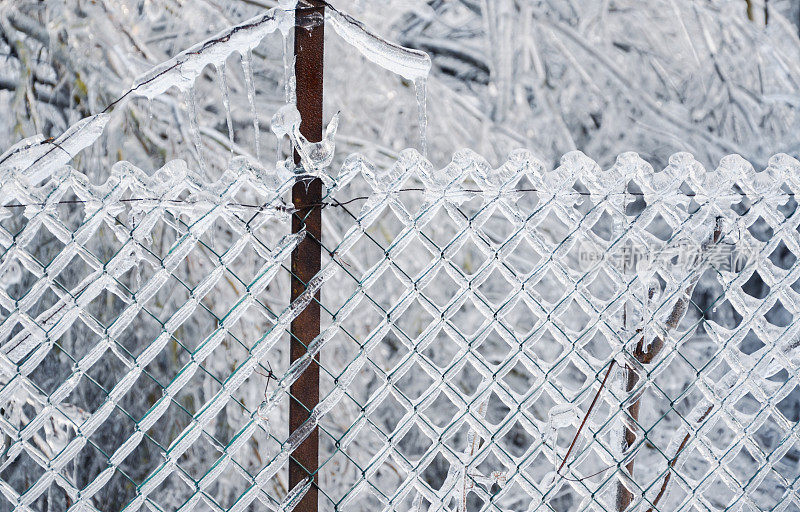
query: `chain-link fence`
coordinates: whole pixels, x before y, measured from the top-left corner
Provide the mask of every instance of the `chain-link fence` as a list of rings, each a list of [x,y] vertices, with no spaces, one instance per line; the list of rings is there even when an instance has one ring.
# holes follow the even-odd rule
[[[550,510],[800,510],[800,397],[797,289],[800,217],[794,195],[800,188],[800,162],[778,155],[763,173],[732,157],[708,173],[687,154],[674,155],[668,168],[656,173],[635,155],[624,155],[607,171],[579,153],[566,154],[557,170],[547,170],[527,153],[515,153],[497,170],[467,151],[439,171],[411,150],[386,171],[352,155],[336,176],[323,176],[321,270],[292,302],[290,256],[306,233],[292,233],[291,174],[252,167],[241,161],[214,183],[204,182],[177,160],[150,176],[122,162],[104,184],[97,186],[76,170],[66,169],[39,187],[9,175],[0,188],[1,427],[4,439],[0,469],[0,510],[290,510],[307,492],[317,492],[320,510],[501,511]],[[319,362],[319,402],[301,427],[289,433],[290,385]],[[290,324],[310,303],[319,302],[323,327],[302,357],[289,363]],[[312,432],[319,436],[319,468],[292,490],[285,474],[293,452]]]

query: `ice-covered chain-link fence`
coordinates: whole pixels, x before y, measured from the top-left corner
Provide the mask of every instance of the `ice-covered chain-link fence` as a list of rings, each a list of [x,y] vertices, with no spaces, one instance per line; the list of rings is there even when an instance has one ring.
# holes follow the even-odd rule
[[[668,168],[657,172],[633,154],[622,155],[611,169],[603,170],[579,152],[566,155],[557,169],[546,169],[526,152],[515,153],[497,170],[467,151],[440,170],[411,150],[386,172],[355,155],[324,181],[322,270],[296,302],[289,304],[290,254],[304,234],[290,234],[292,174],[252,167],[240,159],[219,180],[209,184],[176,160],[151,175],[119,162],[106,182],[95,186],[80,172],[66,168],[39,187],[8,175],[0,186],[0,315],[1,409],[0,510],[290,510],[311,482],[287,490],[286,468],[292,450],[316,427],[320,436],[320,510],[370,511],[585,510],[798,510],[800,383],[798,379],[798,283],[800,162],[778,155],[762,173],[733,156],[708,173],[687,154],[674,155]],[[288,433],[288,389],[311,358],[321,363],[320,402],[301,429]],[[306,358],[289,365],[288,324],[320,291],[323,325]]]

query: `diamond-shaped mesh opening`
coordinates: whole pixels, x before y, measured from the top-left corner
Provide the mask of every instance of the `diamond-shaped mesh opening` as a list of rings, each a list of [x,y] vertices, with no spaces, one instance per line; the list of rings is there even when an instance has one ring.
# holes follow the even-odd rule
[[[600,269],[593,277],[591,281],[586,288],[591,295],[603,302],[608,301],[616,296],[617,286],[616,282],[606,270]]]
[[[464,276],[472,276],[477,272],[488,257],[486,251],[480,248],[470,235],[462,239],[463,241],[458,248],[457,253],[449,258],[449,263],[453,264]]]
[[[557,384],[562,393],[568,394],[570,396],[574,396],[584,385],[587,381],[587,377],[585,374],[574,362],[571,361],[551,377]]]
[[[514,457],[521,457],[532,448],[535,442],[535,438],[518,419],[505,434],[500,442],[501,447],[509,454]]]
[[[326,458],[325,462],[320,471],[319,477],[323,487],[326,491],[326,498],[330,500],[335,504],[345,498],[347,493],[351,490],[351,486],[362,476],[361,472],[353,461],[349,459],[344,451],[331,449],[329,458]]]
[[[450,323],[455,326],[462,335],[468,338],[473,337],[485,328],[486,319],[481,309],[482,304],[479,299],[473,297],[469,297],[462,302],[460,306],[450,318]]]
[[[148,436],[156,443],[161,446],[166,448],[179,437],[185,428],[192,423],[192,417],[190,411],[186,409],[187,404],[190,408],[193,404],[190,397],[186,397],[182,399],[174,399],[165,394],[164,398],[167,403],[166,410],[153,427],[147,431]]]
[[[390,331],[376,343],[373,349],[370,353],[370,358],[373,363],[377,365],[380,373],[387,373],[401,361],[407,354],[407,349],[402,340],[402,334],[396,334]]]
[[[433,444],[433,441],[420,429],[418,425],[414,424],[397,443],[397,448],[402,457],[413,464],[419,462],[422,457]]]
[[[2,277],[6,292],[12,300],[19,300],[26,296],[30,291],[35,282],[35,275],[21,262],[16,258],[10,259],[3,273]]]
[[[120,228],[116,222],[106,218],[103,221],[85,246],[88,251],[103,264],[107,263],[121,251],[127,240],[119,238],[127,231],[123,228],[119,237],[115,228]]]
[[[218,478],[208,487],[206,492],[214,502],[215,506],[225,509],[231,508],[252,484],[252,479],[242,470],[240,466],[234,465],[230,471],[226,472],[224,480]],[[273,506],[276,501],[268,495],[262,492],[257,499],[262,502],[268,502]]]
[[[405,414],[405,408],[393,395],[389,394],[376,406],[370,418],[371,422],[376,425],[384,435],[388,435],[395,431],[400,421]]]
[[[398,336],[402,339],[416,339],[435,319],[427,310],[419,300],[415,300],[407,309],[398,315],[392,315],[392,322],[396,329]]]
[[[800,466],[798,466],[797,461],[800,460],[800,448],[796,442],[775,465],[773,469],[782,479],[788,482],[795,482],[800,476]]]
[[[59,287],[55,287],[47,286],[36,302],[26,313],[33,318],[46,317],[61,306],[62,302],[62,297],[66,295]]]
[[[543,274],[538,274],[534,285],[529,287],[532,292],[535,299],[539,302],[554,306],[564,298],[565,291],[565,283],[556,276],[555,272],[551,269],[547,269]]]
[[[510,299],[510,293],[514,286],[504,277],[499,269],[495,269],[481,284],[478,288],[484,298],[488,300],[494,307],[498,307],[502,305]]]
[[[444,209],[437,209],[432,222],[427,223],[421,230],[426,239],[433,243],[440,251],[445,249],[455,241],[453,240],[460,235],[460,230],[457,223],[453,219],[449,213]]]
[[[72,376],[71,359],[61,350],[54,350],[48,352],[42,361],[30,375],[30,379],[43,393],[48,394],[52,393],[56,388]]]
[[[528,394],[537,381],[536,377],[527,364],[522,361],[518,361],[503,377],[503,381],[510,390],[521,396]]]
[[[150,473],[154,469],[163,461],[162,455],[164,447],[158,445],[149,434],[145,433],[140,442],[136,444],[119,466],[120,472],[132,480],[136,485],[140,485]]]
[[[564,309],[562,305],[563,311],[559,316],[560,323],[562,327],[574,333],[577,333],[584,330],[587,326],[591,318],[579,303],[573,298]]]
[[[488,424],[497,426],[506,419],[511,410],[508,405],[501,400],[497,393],[493,393],[489,399],[484,418]]]
[[[483,232],[496,244],[501,244],[509,238],[516,230],[515,223],[499,212],[494,212],[481,227]]]
[[[0,473],[0,477],[6,482],[19,494],[21,494],[28,490],[45,471],[25,450],[17,456],[14,464],[9,465]]]
[[[413,364],[401,378],[396,381],[395,388],[411,401],[415,401],[420,398],[434,381],[418,364]]]
[[[748,228],[748,230],[753,237],[757,240],[763,242],[769,241],[773,235],[773,230],[768,222],[760,215]]]
[[[127,297],[124,299],[115,293],[105,288],[89,303],[85,309],[88,313],[104,327],[108,327],[117,319],[119,315],[128,303]]]
[[[187,413],[194,416],[200,411],[205,403],[222,388],[222,383],[212,375],[207,369],[200,366],[188,380],[184,386],[173,395],[173,400]],[[188,370],[186,375],[192,371]]]
[[[446,393],[442,392],[433,400],[428,408],[424,411],[426,419],[432,424],[440,428],[443,428],[450,424],[456,417],[459,407],[448,397]]]
[[[464,395],[464,400],[469,403],[467,397],[472,397],[477,390],[482,378],[482,374],[472,362],[466,362],[453,376],[451,381],[456,389],[458,391]]]
[[[383,260],[386,254],[386,250],[391,242],[390,235],[391,229],[384,225],[390,224],[393,218],[397,223],[395,214],[389,210],[385,212],[389,218],[382,218],[374,225],[367,230],[367,235],[359,237],[352,246],[347,251],[339,255],[342,260],[357,273],[372,268]],[[325,240],[324,233],[323,240]]]
[[[391,256],[395,261],[398,268],[402,276],[415,280],[422,276],[422,271],[428,267],[431,262],[434,255],[424,243],[419,236],[412,232],[408,234],[401,240],[397,240],[390,251]]]
[[[150,409],[162,396],[164,388],[159,383],[154,376],[145,370],[135,381],[130,391],[124,395],[120,403],[120,407],[138,423],[143,419]]]
[[[57,286],[62,290],[69,293],[74,297],[82,291],[86,283],[79,287],[78,285],[95,272],[98,266],[95,262],[88,263],[82,254],[78,254],[69,259],[69,263],[59,272],[57,276],[53,276]]]
[[[361,469],[365,469],[373,458],[384,448],[385,442],[385,436],[376,428],[367,423],[367,421],[361,421],[355,425],[357,435],[348,435],[349,442],[339,447],[355,465]]]
[[[779,299],[775,304],[765,315],[766,320],[770,323],[779,327],[786,327],[792,323],[793,319],[793,314],[784,307]]]
[[[56,236],[51,233],[47,227],[41,226],[26,247],[27,252],[40,264],[44,267],[48,267],[53,260],[63,251],[65,244]]]
[[[555,362],[563,353],[565,349],[562,343],[563,335],[556,329],[549,327],[538,332],[536,336],[531,341],[529,352],[537,359],[549,364]]]
[[[769,261],[775,266],[784,270],[788,270],[793,267],[797,259],[797,255],[793,253],[782,239],[769,256]]]
[[[536,250],[527,237],[522,236],[519,242],[505,259],[506,264],[512,268],[519,277],[530,274],[542,260],[542,255]]]
[[[788,395],[775,405],[779,411],[789,422],[796,422],[800,421],[800,386],[796,385]]]
[[[446,268],[440,268],[434,271],[435,273],[422,290],[425,299],[431,302],[442,311],[455,299],[460,296],[463,291],[462,287],[450,274]]]
[[[395,307],[400,298],[404,295],[405,284],[395,275],[394,268],[383,272],[372,286],[366,291],[369,297],[369,301],[379,309],[380,314],[390,313]]]
[[[439,452],[425,468],[421,474],[421,478],[431,489],[440,490],[444,485],[447,472],[450,467],[450,462],[440,453]]]
[[[488,336],[483,340],[476,350],[489,364],[497,364],[505,360],[512,351],[514,347],[510,346],[506,340],[501,336],[502,330],[498,330],[498,327],[495,327],[488,332]]]
[[[184,475],[178,470],[173,470],[153,493],[153,501],[157,503],[161,508],[177,509],[187,501],[192,496],[194,484]]]

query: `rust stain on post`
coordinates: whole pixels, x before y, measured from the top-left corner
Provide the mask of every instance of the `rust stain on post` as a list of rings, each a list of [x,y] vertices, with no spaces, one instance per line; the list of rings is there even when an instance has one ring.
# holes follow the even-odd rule
[[[323,55],[324,45],[324,3],[313,0],[302,0],[297,5],[296,14],[295,41],[297,106],[302,118],[300,131],[311,142],[322,140]],[[321,218],[322,182],[317,178],[310,182],[298,180],[292,191],[293,204],[297,210],[292,219],[292,232],[296,233],[305,228],[307,235],[290,256],[293,275],[291,281],[291,297],[293,301],[306,290],[306,285],[321,269]],[[309,475],[313,475],[314,483],[294,510],[298,512],[318,512],[318,467],[319,433],[316,427],[301,445],[292,452],[289,464],[289,489],[293,488]],[[310,411],[319,403],[319,364],[313,361],[290,387],[289,432],[293,432],[308,419]],[[290,360],[294,361],[306,354],[306,347],[320,333],[319,291],[315,299],[291,322]],[[295,151],[294,162],[299,163],[299,156]]]

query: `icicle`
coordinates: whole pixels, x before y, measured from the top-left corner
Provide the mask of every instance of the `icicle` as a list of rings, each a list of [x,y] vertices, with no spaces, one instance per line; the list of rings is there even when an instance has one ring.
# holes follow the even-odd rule
[[[185,97],[188,110],[191,136],[197,152],[197,155],[201,170],[205,173],[206,171],[206,166],[202,151],[202,142],[197,114],[195,91],[195,87],[190,87],[187,91]]]
[[[297,104],[296,89],[296,77],[294,73],[291,73],[289,80],[289,96],[290,100],[289,103],[293,104]]]
[[[423,156],[427,156],[427,139],[426,135],[427,127],[426,82],[426,78],[420,77],[414,81],[418,112],[418,117],[420,144],[420,151]]]
[[[230,106],[230,100],[228,92],[226,77],[226,66],[223,61],[220,65],[216,66],[217,73],[219,80],[222,95],[223,103],[226,114],[226,119],[228,131],[231,156],[234,152],[234,136],[233,125]]]
[[[248,98],[250,106],[254,130],[254,139],[256,158],[260,162],[259,135],[259,125],[257,112],[255,102],[255,90],[252,66],[252,53],[249,51],[242,55],[242,63],[246,85]]]
[[[294,10],[296,6],[296,0],[279,0],[279,8],[284,13],[278,17],[278,28],[282,35],[283,39],[283,54],[284,76],[285,98],[285,103],[294,103],[292,82],[294,77],[292,69],[294,51],[292,43],[291,31],[294,26],[295,22]]]
[[[422,503],[422,501],[423,495],[418,492],[417,492],[411,506],[410,512],[420,512]]]
[[[285,103],[292,103],[292,88],[290,84],[292,79],[292,63],[293,49],[291,46],[291,41],[288,34],[284,34],[283,38],[284,46],[283,56],[284,74],[285,96]]]

